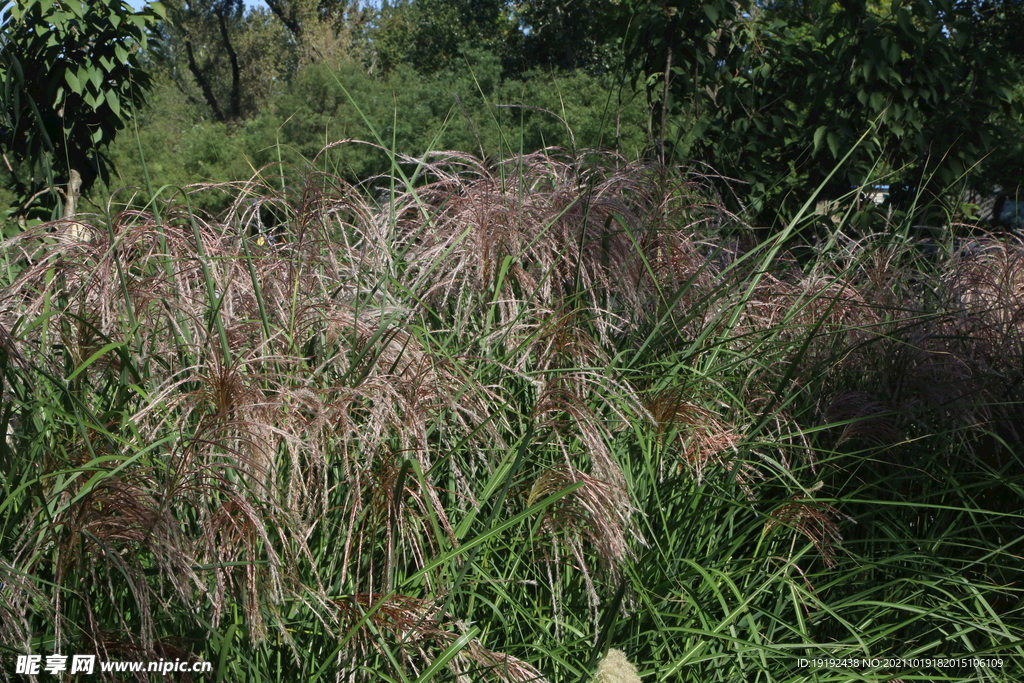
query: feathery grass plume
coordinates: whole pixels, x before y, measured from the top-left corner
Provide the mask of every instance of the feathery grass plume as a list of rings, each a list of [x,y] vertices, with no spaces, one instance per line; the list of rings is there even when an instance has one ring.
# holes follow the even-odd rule
[[[550,534],[554,552],[544,549],[545,560],[556,574],[562,571],[563,564],[557,550],[562,547],[573,557],[575,569],[581,573],[587,586],[592,616],[596,625],[599,602],[583,541],[588,542],[595,550],[605,569],[611,572],[613,581],[617,580],[621,565],[630,555],[626,534],[634,530],[631,521],[632,510],[624,491],[607,482],[563,466],[553,468],[539,477],[531,486],[526,505],[530,506],[552,494],[565,489],[574,484],[583,484],[546,513],[540,528]]]
[[[681,460],[677,466],[680,471],[685,467],[701,483],[706,468],[712,463],[724,465],[727,459],[725,454],[733,450],[742,438],[736,431],[727,427],[708,410],[694,403],[678,388],[670,388],[652,393],[646,403],[661,442],[674,441],[678,443]],[[735,471],[737,479],[743,486],[749,486],[747,479],[757,475],[750,470],[749,463],[743,463]]]
[[[716,207],[708,175],[554,152],[488,164],[459,153],[414,159],[422,186],[394,177],[395,195],[369,196],[387,177],[356,188],[320,170],[264,169],[249,182],[188,190],[228,193],[231,207],[219,218],[189,208],[193,194],[168,199],[157,216],[140,211],[80,218],[90,240],[73,242],[63,222],[31,229],[0,244],[0,380],[10,440],[0,443],[0,641],[23,650],[91,650],[112,659],[201,658],[221,663],[222,679],[544,681],[578,679],[575,652],[597,646],[608,618],[654,677],[675,677],[684,666],[703,682],[798,677],[793,649],[849,656],[957,657],[983,650],[1022,662],[1017,501],[1024,486],[1017,434],[1022,401],[1019,246],[1013,242],[926,261],[888,235],[843,240],[814,264],[801,264],[775,244],[718,248],[731,216]],[[802,535],[823,561],[779,562]],[[803,497],[806,480],[826,482],[835,497],[826,502]],[[981,680],[984,672],[920,672],[931,680]],[[736,656],[737,641],[757,656]]]
[[[475,639],[451,661],[449,669],[455,675],[457,683],[473,683],[483,676],[494,676],[497,680],[519,683],[548,683],[548,679],[534,666],[516,657],[507,654],[490,651]]]
[[[1014,235],[1002,240],[980,237],[965,245],[956,252],[944,276],[944,284],[957,316],[945,319],[944,330],[960,356],[969,364],[979,386],[973,389],[972,404],[979,420],[986,419],[1007,437],[1018,440],[1022,437],[1019,428],[1020,406],[1024,404],[1024,393],[1021,389],[1024,378],[1024,366],[1015,360],[1024,354],[1024,241]],[[979,411],[983,403],[988,403],[990,411]]]
[[[492,169],[465,156],[448,153],[432,158],[426,169],[437,180],[406,195],[395,215],[415,217],[414,207],[430,206],[431,220],[423,227],[416,221],[400,224],[413,279],[409,286],[443,309],[471,293],[472,298],[456,309],[461,322],[480,305],[495,305],[503,323],[509,324],[518,319],[522,305],[555,312],[574,300],[595,313],[594,322],[603,340],[613,331],[653,314],[658,304],[657,291],[688,279],[698,258],[679,222],[699,223],[721,212],[712,205],[680,202],[675,187],[688,186],[692,197],[703,180],[695,174],[663,192],[657,169],[586,151],[608,165],[603,166],[591,158],[584,172],[578,158],[559,158],[551,150],[504,162],[496,178]]]
[[[632,663],[630,663],[623,651],[613,648],[608,651],[599,664],[591,683],[640,683],[641,679]]]
[[[785,526],[795,530],[812,542],[826,565],[832,567],[836,565],[835,548],[843,540],[835,520],[843,516],[833,505],[810,499],[802,494],[798,494],[771,512],[764,526],[763,535],[767,536],[779,526]]]

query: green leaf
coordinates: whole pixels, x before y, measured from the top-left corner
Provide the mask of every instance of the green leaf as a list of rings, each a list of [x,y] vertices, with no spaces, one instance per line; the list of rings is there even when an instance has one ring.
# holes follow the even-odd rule
[[[55,12],[49,15],[48,20],[52,27],[56,27],[59,33],[66,30],[66,24],[75,17],[74,15],[64,12]]]
[[[124,347],[122,342],[114,342],[107,344],[95,352],[69,375],[66,381],[71,381],[90,366],[110,351]]]
[[[821,146],[823,137],[827,131],[827,126],[821,126],[815,131],[813,138],[814,151],[817,152]]]
[[[838,135],[830,131],[827,135],[827,143],[832,154],[835,159],[839,159],[839,139]]]
[[[65,80],[72,92],[79,94],[82,92],[82,87],[78,77],[72,69],[65,69]]]
[[[108,90],[106,94],[106,99],[107,103],[115,115],[120,119],[122,118],[119,98],[117,92],[114,90]]]
[[[902,52],[898,43],[894,42],[889,46],[889,58],[892,63],[897,63],[900,59],[902,55]]]

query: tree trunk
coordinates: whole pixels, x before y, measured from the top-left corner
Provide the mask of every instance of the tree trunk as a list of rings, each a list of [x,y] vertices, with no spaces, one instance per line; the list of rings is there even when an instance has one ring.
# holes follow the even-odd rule
[[[228,30],[226,16],[230,8],[222,4],[215,9],[224,46],[228,54],[231,71],[232,84],[231,88],[228,119],[233,121],[241,118],[241,97],[240,88],[241,72],[238,58],[231,41]]]
[[[210,85],[200,69],[195,59],[192,43],[190,39],[186,33],[185,45],[188,61],[188,66],[200,87],[207,103],[210,107],[214,115],[215,119],[219,122],[225,122],[225,117],[218,105],[216,98],[213,93]]]
[[[288,6],[280,0],[266,0],[268,6],[271,10],[283,23],[301,44],[303,43],[303,33],[302,26],[298,19],[295,6],[291,5]]]

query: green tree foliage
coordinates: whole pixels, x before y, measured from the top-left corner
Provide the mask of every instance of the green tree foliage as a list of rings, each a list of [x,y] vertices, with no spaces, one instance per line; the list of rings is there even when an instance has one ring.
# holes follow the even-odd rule
[[[407,65],[400,65],[389,75],[372,74],[355,62],[304,65],[252,119],[230,126],[202,117],[206,107],[201,101],[188,103],[166,75],[158,72],[150,104],[139,117],[139,138],[119,140],[111,150],[121,176],[110,188],[119,202],[130,203],[134,188],[144,187],[147,173],[154,187],[178,187],[197,182],[222,182],[248,179],[265,166],[282,159],[298,178],[315,158],[317,167],[342,175],[348,182],[359,183],[390,169],[390,156],[369,144],[340,144],[321,156],[323,147],[347,139],[374,142],[379,135],[385,146],[415,157],[433,149],[461,150],[486,157],[550,147],[615,149],[635,159],[647,144],[644,129],[647,109],[642,97],[620,99],[617,91],[609,90],[606,79],[579,71],[564,74],[535,72],[518,79],[502,79],[502,61],[492,53],[469,50],[461,68],[425,78]],[[193,198],[202,209],[215,213],[226,207],[228,195],[206,192]],[[138,155],[141,147],[146,167]]]
[[[385,0],[379,10],[373,34],[373,47],[382,70],[389,72],[398,64],[406,63],[422,73],[431,74],[455,68],[467,50],[483,50],[501,56],[505,77],[516,78],[534,69],[557,69],[567,71],[582,68],[594,75],[615,73],[621,63],[621,44],[631,17],[629,4],[615,0],[594,0],[582,3],[559,0],[528,0],[512,3],[507,0]]]
[[[161,49],[158,60],[185,96],[192,101],[205,103],[213,119],[222,123],[238,121],[255,116],[266,101],[294,73],[299,61],[299,50],[285,27],[265,9],[245,10],[242,0],[187,0],[168,4],[170,21],[161,24]]]
[[[18,194],[17,213],[25,213],[50,190],[60,185],[64,216],[74,215],[79,192],[109,170],[103,151],[132,117],[132,113],[142,102],[151,80],[140,67],[138,52],[146,46],[149,33],[164,10],[157,3],[137,12],[121,0],[85,2],[81,0],[21,0],[0,3],[2,28],[0,48],[0,81],[4,82],[0,114],[0,143]]]
[[[805,198],[852,149],[849,158],[826,188],[826,194],[839,195],[881,169],[898,172],[891,184],[926,188],[936,193],[961,177],[995,143],[1000,119],[1009,110],[1011,77],[1003,54],[987,36],[988,25],[978,14],[978,5],[940,0],[896,0],[883,7],[871,7],[863,0],[845,0],[837,5],[824,2],[784,2],[758,7],[744,0],[711,0],[693,5],[642,2],[640,28],[633,40],[632,62],[657,113],[652,127],[658,137],[748,183],[755,210],[771,202],[776,209],[784,194],[796,189],[795,198]],[[682,120],[695,125],[672,129]]]
[[[405,63],[424,75],[462,68],[467,50],[491,52],[500,56],[508,71],[517,72],[521,66],[518,62],[518,51],[522,36],[511,8],[505,0],[417,0],[413,2],[384,3],[381,8],[374,38],[374,45],[381,65],[385,71],[390,71],[399,64]]]
[[[1006,57],[1013,76],[1013,102],[1024,102],[1024,39],[1024,3],[1019,0],[991,0],[977,3],[976,14],[986,27],[986,36],[992,48]],[[1017,188],[1024,185],[1024,109],[1016,106],[1009,116],[1000,119],[999,140],[991,146],[989,152],[979,170],[979,185],[985,193],[999,187],[1010,196],[1020,196]]]
[[[398,65],[410,61],[412,50],[412,40],[418,29],[415,22],[416,18],[413,14],[409,0],[383,0],[375,18],[372,36],[374,51],[373,68],[386,74],[392,73]]]
[[[595,0],[588,2],[574,2],[566,0],[526,0],[516,5],[516,15],[525,34],[522,41],[522,62],[528,67],[556,68],[569,70],[583,68],[593,73],[613,72],[621,63],[621,45],[630,17],[630,9],[627,3],[616,0]]]
[[[267,4],[273,13],[287,29],[300,47],[306,62],[325,61],[332,64],[355,58],[361,62],[369,56],[368,32],[373,14],[369,6],[357,0],[267,0]]]
[[[97,184],[93,191],[94,195],[111,198],[117,204],[144,206],[149,199],[148,186],[165,198],[177,189],[197,182],[248,179],[253,172],[246,156],[246,124],[228,124],[212,120],[208,106],[200,99],[194,101],[184,97],[178,85],[164,72],[156,71],[146,105],[137,115],[138,128],[130,135],[123,135],[110,146],[109,154],[115,170],[108,185]],[[193,205],[201,209],[215,212],[224,208],[225,203],[222,196],[216,193],[206,193],[193,199]]]

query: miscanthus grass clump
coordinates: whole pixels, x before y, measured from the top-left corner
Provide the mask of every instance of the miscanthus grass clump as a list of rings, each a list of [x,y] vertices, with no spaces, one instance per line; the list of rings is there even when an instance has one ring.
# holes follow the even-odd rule
[[[1020,677],[1022,626],[1020,612],[1024,245],[985,236],[939,259],[889,235],[837,241],[808,266],[789,257],[784,247],[796,224],[760,246],[735,247],[743,223],[721,207],[713,177],[592,154],[569,157],[554,151],[495,163],[449,153],[396,167],[395,190],[377,194],[324,173],[289,174],[188,192],[228,192],[234,203],[222,217],[194,211],[187,192],[134,209],[39,226],[1,244],[0,380],[3,394],[0,482],[0,642],[14,654],[97,654],[101,660],[207,660],[217,681],[576,681],[611,675],[596,662],[612,641],[629,653],[643,681],[830,680],[1013,680]],[[798,660],[813,657],[868,660],[856,669],[811,671]],[[896,670],[883,662],[897,657],[917,662]]]

